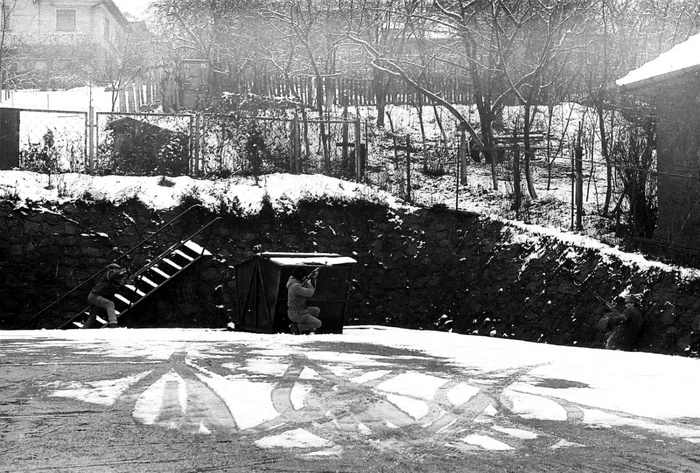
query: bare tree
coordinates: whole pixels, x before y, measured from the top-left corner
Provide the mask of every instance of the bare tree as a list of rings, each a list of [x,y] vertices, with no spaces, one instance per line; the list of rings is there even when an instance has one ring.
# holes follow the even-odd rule
[[[495,167],[493,151],[496,146],[494,126],[498,121],[504,105],[513,96],[528,109],[539,99],[541,91],[557,77],[555,64],[564,58],[572,47],[569,37],[575,36],[576,26],[586,13],[588,3],[580,0],[546,0],[535,2],[526,2],[518,0],[496,0],[489,2],[470,0],[445,1],[434,0],[439,16],[434,20],[450,29],[457,41],[447,46],[458,58],[454,65],[464,69],[469,76],[480,120],[481,134],[486,156]],[[533,182],[527,180],[530,193],[535,197]],[[528,133],[529,120],[525,119],[524,124]],[[496,189],[495,168],[492,167]]]
[[[614,81],[685,39],[700,27],[700,6],[695,0],[647,0],[631,1],[601,0],[593,4],[591,20],[579,41],[583,49],[576,56],[575,62],[581,66],[569,74],[583,78],[579,85],[579,96],[586,97],[585,103],[591,105],[596,114],[601,155],[606,164],[606,192],[602,215],[608,216],[612,207],[613,192],[616,187],[615,166],[612,150],[619,138],[614,135],[616,126],[611,112],[623,105],[611,86]]]
[[[287,33],[291,52],[301,51],[295,60],[305,62],[305,66],[315,79],[315,107],[320,119],[319,123],[325,168],[330,168],[330,158],[329,139],[323,119],[326,106],[325,79],[337,75],[336,55],[338,46],[344,37],[342,33],[335,32],[333,28],[333,20],[337,21],[338,13],[342,12],[338,5],[331,2],[319,2],[312,0],[292,0],[285,5],[285,9],[274,8],[264,9],[263,14],[266,18],[279,24]],[[289,55],[288,63],[294,62],[294,57]]]
[[[7,35],[11,28],[11,19],[12,13],[15,9],[17,4],[17,0],[0,0],[0,103],[2,100],[2,94],[6,86],[7,68],[7,58],[9,53],[7,45]]]
[[[207,62],[209,74],[208,81],[210,96],[217,96],[226,88],[225,79],[240,74],[245,68],[255,64],[251,60],[258,48],[260,36],[265,28],[260,28],[258,11],[264,7],[264,0],[156,0],[152,6],[159,36],[163,38],[162,45],[169,45],[172,49],[163,51],[175,62],[181,59],[201,59]]]

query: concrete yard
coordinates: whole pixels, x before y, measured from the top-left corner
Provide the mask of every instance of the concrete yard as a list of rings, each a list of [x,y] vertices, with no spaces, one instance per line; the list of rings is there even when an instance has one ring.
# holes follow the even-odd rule
[[[0,332],[0,471],[116,472],[267,471],[378,471],[557,472],[561,471],[610,472],[700,472],[700,360],[643,353],[614,352],[445,333],[361,326],[347,327],[342,335],[303,336],[254,334],[221,330],[135,329]]]

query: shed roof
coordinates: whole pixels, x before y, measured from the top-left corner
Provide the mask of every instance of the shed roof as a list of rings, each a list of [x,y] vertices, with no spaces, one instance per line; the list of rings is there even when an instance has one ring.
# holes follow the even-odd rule
[[[354,264],[358,262],[352,258],[333,253],[283,253],[265,252],[260,256],[267,258],[273,263],[283,266],[314,265],[327,265],[329,266],[338,265]]]
[[[687,75],[700,73],[700,34],[693,36],[638,68],[632,71],[622,78],[615,82],[622,92],[642,92],[647,89]]]
[[[140,131],[138,132],[148,131],[154,133],[175,133],[174,131],[140,120],[129,117],[124,117],[115,119],[107,123],[107,128],[118,132],[131,131]]]

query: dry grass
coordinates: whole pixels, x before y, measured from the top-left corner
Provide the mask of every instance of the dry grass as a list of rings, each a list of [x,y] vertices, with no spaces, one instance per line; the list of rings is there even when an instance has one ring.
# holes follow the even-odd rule
[[[615,235],[615,222],[601,216],[605,193],[604,173],[598,170],[592,175],[589,169],[584,184],[584,214],[582,218],[582,230],[574,230],[576,222],[572,199],[571,171],[567,164],[554,164],[550,180],[543,162],[536,162],[533,171],[537,199],[524,197],[523,204],[519,210],[514,209],[514,190],[511,170],[502,165],[497,166],[498,190],[494,190],[490,164],[470,163],[467,169],[467,184],[458,185],[454,166],[445,166],[446,174],[438,175],[432,172],[424,173],[421,166],[415,166],[411,174],[411,202],[425,206],[443,206],[465,210],[565,231],[571,231],[597,239],[612,245],[619,245],[623,240]],[[369,175],[372,183],[402,197],[406,197],[406,170],[393,170]]]

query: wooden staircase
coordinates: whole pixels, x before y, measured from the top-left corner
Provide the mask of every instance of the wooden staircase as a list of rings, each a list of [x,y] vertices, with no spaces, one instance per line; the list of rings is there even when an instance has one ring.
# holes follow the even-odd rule
[[[171,247],[147,265],[130,276],[126,284],[117,291],[113,300],[118,318],[124,314],[203,258],[212,255],[209,251],[191,240],[186,240]],[[106,312],[102,309],[89,305],[58,328],[66,329],[98,327],[102,328],[107,327]]]

